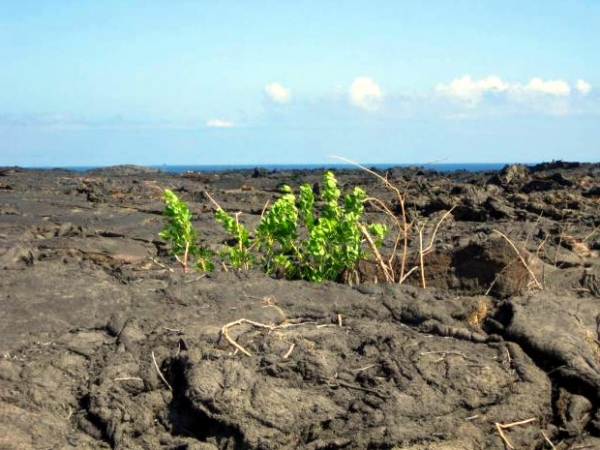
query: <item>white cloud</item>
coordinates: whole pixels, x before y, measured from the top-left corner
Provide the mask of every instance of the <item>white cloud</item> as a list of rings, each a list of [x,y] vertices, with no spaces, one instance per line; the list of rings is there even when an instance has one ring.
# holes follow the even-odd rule
[[[263,88],[268,98],[275,103],[284,104],[291,102],[291,90],[285,87],[281,84],[277,82],[273,82],[268,84]]]
[[[511,103],[518,108],[526,107],[547,114],[554,114],[563,115],[568,113],[574,100],[571,96],[572,87],[565,81],[560,79],[550,80],[545,80],[539,77],[535,77],[525,84],[517,82],[506,82],[496,76],[490,76],[475,81],[468,75],[453,80],[447,84],[439,84],[436,91],[443,96],[456,99],[463,107],[472,108],[484,106],[491,112],[490,107],[501,107],[508,111]],[[591,86],[583,80],[579,80],[574,88],[584,95],[590,91]]]
[[[217,128],[228,128],[233,127],[236,125],[232,122],[218,119],[207,120],[206,124],[208,127]]]
[[[591,90],[592,89],[591,85],[584,80],[583,79],[579,79],[576,84],[576,88],[580,93],[584,95],[588,94]]]
[[[359,77],[355,79],[350,88],[349,97],[351,103],[360,108],[371,111],[377,110],[379,107],[384,95],[380,87],[369,77]]]
[[[534,78],[524,87],[525,91],[533,92],[537,92],[545,94],[560,96],[568,96],[571,90],[569,84],[562,80],[554,80],[544,81],[539,77]]]
[[[506,91],[510,88],[510,84],[503,82],[498,76],[491,76],[478,80],[473,80],[470,76],[466,75],[461,78],[453,79],[449,85],[439,84],[437,88],[438,92],[463,100],[468,106],[473,107],[477,105],[482,99],[485,92],[502,92]]]

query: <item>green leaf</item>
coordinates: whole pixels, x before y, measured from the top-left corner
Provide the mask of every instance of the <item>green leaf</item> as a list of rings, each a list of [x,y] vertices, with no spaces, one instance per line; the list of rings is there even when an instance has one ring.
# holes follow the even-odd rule
[[[201,250],[196,243],[198,236],[192,225],[193,216],[185,202],[181,201],[173,191],[165,189],[163,193],[163,197],[165,204],[165,208],[163,213],[168,219],[168,223],[159,233],[159,237],[171,243],[171,250],[173,255],[176,256],[183,266],[184,270],[187,269],[188,259],[192,256],[200,254]]]

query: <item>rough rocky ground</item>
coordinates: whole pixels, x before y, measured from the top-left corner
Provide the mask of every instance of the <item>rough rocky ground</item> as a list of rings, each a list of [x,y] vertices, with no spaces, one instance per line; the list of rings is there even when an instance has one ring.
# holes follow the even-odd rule
[[[274,200],[280,184],[318,183],[322,171],[249,171],[174,175],[133,167],[122,167],[79,173],[60,170],[39,171],[0,168],[0,449],[414,449],[585,449],[600,448],[600,171],[599,165],[556,162],[533,167],[509,166],[497,173],[438,173],[415,169],[393,169],[386,175],[405,195],[408,214],[413,227],[409,240],[408,268],[418,261],[418,228],[433,246],[425,258],[426,289],[421,289],[417,270],[402,285],[382,283],[376,268],[363,264],[360,284],[353,286],[330,282],[320,284],[274,279],[255,271],[217,271],[206,276],[181,272],[156,234],[164,224],[161,195],[163,188],[174,189],[191,207],[202,243],[217,251],[226,236],[214,222],[206,190],[229,212],[241,211],[247,224],[257,223],[266,200]],[[398,212],[394,197],[376,178],[362,171],[336,171],[336,175],[346,188],[359,185]],[[222,335],[224,325],[227,333],[250,357],[235,349]],[[371,206],[368,220],[390,220]],[[453,206],[451,213],[433,233],[442,216]]]

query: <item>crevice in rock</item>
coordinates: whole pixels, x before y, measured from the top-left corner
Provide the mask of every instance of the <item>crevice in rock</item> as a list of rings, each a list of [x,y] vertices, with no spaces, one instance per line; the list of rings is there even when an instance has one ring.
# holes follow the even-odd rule
[[[243,450],[247,447],[241,434],[234,426],[210,417],[207,413],[194,407],[186,395],[187,384],[183,370],[183,363],[181,359],[175,361],[171,368],[169,376],[173,391],[173,398],[167,407],[166,417],[164,417],[165,425],[173,436],[190,437],[202,442],[209,442],[219,447],[234,450]]]
[[[91,412],[90,413],[91,402],[91,398],[89,394],[86,394],[80,398],[79,403],[80,408],[84,411],[84,415],[80,416],[77,423],[80,430],[97,440],[101,440],[109,444],[112,444],[106,425],[101,418]]]

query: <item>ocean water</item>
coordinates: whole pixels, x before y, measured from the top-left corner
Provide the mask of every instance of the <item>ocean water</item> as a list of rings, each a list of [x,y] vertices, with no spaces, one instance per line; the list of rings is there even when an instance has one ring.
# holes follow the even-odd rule
[[[246,165],[153,165],[148,167],[157,169],[171,173],[180,173],[188,171],[200,172],[203,171],[211,171],[250,170],[255,168],[259,168],[269,170],[304,170],[327,169],[333,168],[338,169],[357,169],[357,167],[349,164],[248,164]],[[502,169],[508,163],[454,163],[450,164],[446,163],[418,164],[399,164],[390,163],[386,164],[362,164],[368,168],[375,168],[380,170],[384,170],[396,167],[420,167],[429,170],[435,170],[441,172],[466,171],[470,172],[491,171],[497,171]],[[75,166],[73,167],[61,167],[61,168],[83,172],[89,170],[101,168],[97,166]]]

